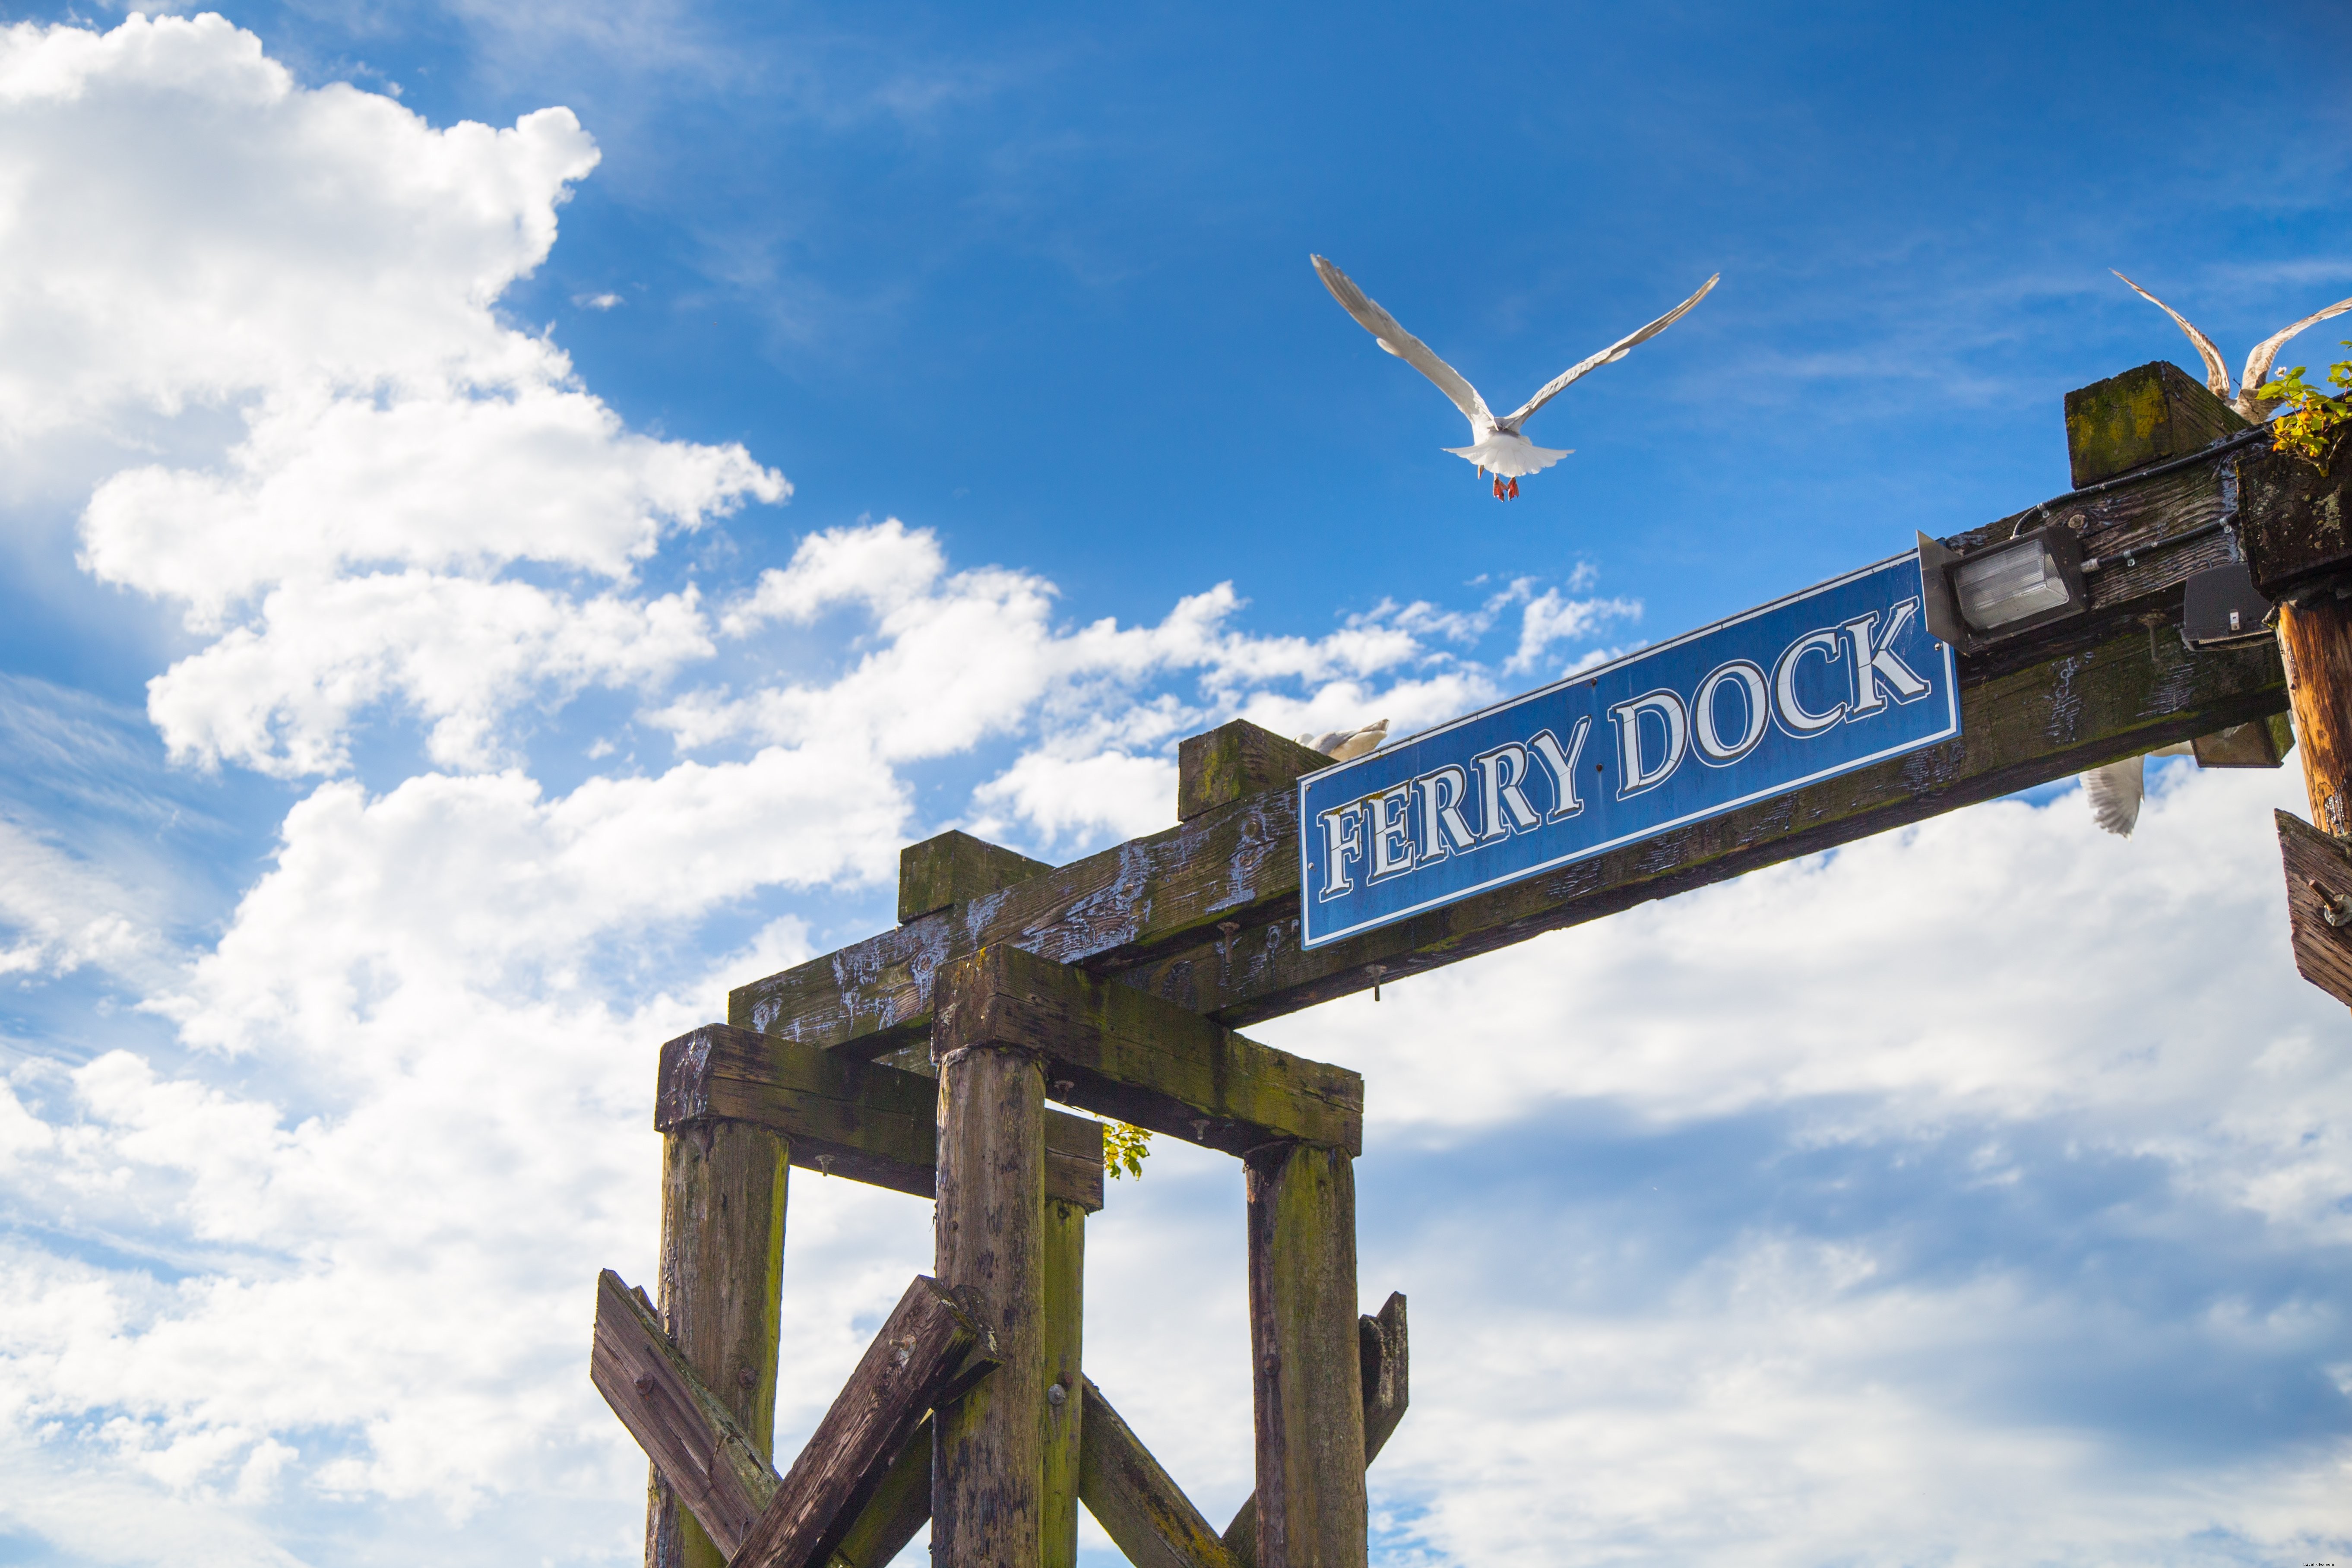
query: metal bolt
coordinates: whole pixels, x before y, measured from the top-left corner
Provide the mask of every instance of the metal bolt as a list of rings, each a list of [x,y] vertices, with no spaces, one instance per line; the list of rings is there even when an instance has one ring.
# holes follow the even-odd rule
[[[756,1377],[752,1370],[747,1367],[739,1370],[737,1376],[738,1385],[748,1390],[755,1384]]]
[[[637,1375],[633,1381],[633,1386],[641,1397],[649,1396],[655,1385],[655,1378],[649,1373]]]
[[[1064,1385],[1057,1382],[1048,1388],[1045,1397],[1049,1406],[1059,1407],[1066,1402],[1067,1392]]]

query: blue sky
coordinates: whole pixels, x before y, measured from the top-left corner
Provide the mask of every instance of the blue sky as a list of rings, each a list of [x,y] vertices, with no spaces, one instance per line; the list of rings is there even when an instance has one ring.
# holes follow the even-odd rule
[[[1237,714],[1293,732],[1390,716],[1401,734],[2064,489],[2063,393],[2188,344],[2106,269],[2129,271],[2238,355],[2352,286],[2345,14],[2330,6],[1360,8],[725,6],[614,4],[0,10],[0,1563],[634,1561],[639,1463],[583,1377],[594,1270],[651,1277],[657,1150],[646,1113],[658,1042],[721,1013],[725,989],[887,924],[898,846],[951,826],[1062,861],[1172,820],[1176,741]],[[2288,966],[2267,812],[2302,805],[2298,775],[2168,767],[2134,839],[2098,835],[2072,789],[2039,791],[1265,1026],[1264,1038],[1367,1073],[1362,1297],[1412,1297],[1416,1405],[1372,1477],[1379,1563],[1642,1563],[1729,1550],[1759,1563],[2299,1563],[2352,1552],[2352,1084],[2342,1015]],[[1089,1368],[1212,1516],[1249,1490],[1238,1184],[1229,1163],[1166,1142],[1091,1228]],[[921,1205],[807,1180],[794,1188],[781,1436],[796,1443],[929,1246]],[[1307,266],[1321,251],[1503,404],[1724,274],[1696,311],[1548,406],[1529,435],[1577,453],[1498,506],[1457,458],[1458,416],[1339,312]]]

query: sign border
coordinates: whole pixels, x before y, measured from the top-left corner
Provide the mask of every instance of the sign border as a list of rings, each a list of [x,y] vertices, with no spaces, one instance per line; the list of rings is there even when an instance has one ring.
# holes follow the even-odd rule
[[[1306,951],[1351,939],[1436,908],[1697,822],[1952,739],[1962,731],[1955,653],[1950,645],[1930,636],[1941,651],[1948,719],[1944,730],[1697,811],[1506,873],[1317,938],[1309,938],[1308,895],[1313,868],[1307,829],[1307,795],[1310,784],[1326,784],[1344,770],[1360,767],[1396,750],[1389,745],[1356,760],[1301,775],[1297,783],[1300,945]],[[1528,700],[1597,678],[1601,673],[1631,665],[1875,573],[1906,558],[1918,562],[1916,548],[1815,584],[1746,611],[1491,704],[1401,740],[1397,745],[1426,740]]]

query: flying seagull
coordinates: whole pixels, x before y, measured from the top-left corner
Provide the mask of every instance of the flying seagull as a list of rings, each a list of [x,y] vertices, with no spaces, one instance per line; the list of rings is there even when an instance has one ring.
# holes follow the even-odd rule
[[[2258,390],[2267,382],[2277,354],[2284,343],[2310,326],[2352,309],[2352,298],[2341,300],[2306,317],[2260,342],[2248,356],[2242,379],[2234,395],[2223,358],[2213,342],[2177,311],[2117,270],[2114,275],[2171,317],[2196,347],[2205,365],[2209,388],[2242,416],[2253,423],[2259,423],[2284,400],[2260,395]]]
[[[2085,798],[2099,828],[2127,838],[2135,828],[2145,795],[2145,757],[2194,754],[2191,743],[2184,742],[2161,747],[2143,756],[2129,758],[2080,774]]]
[[[1384,742],[1390,722],[1384,718],[1353,731],[1332,731],[1319,736],[1299,735],[1299,742],[1339,762],[1350,761],[1371,752]]]
[[[1718,273],[1674,310],[1560,374],[1510,415],[1498,418],[1491,413],[1480,394],[1460,374],[1368,297],[1339,268],[1320,256],[1309,257],[1318,274],[1336,300],[1391,353],[1407,361],[1441,389],[1470,422],[1474,445],[1444,450],[1476,464],[1483,479],[1491,470],[1497,500],[1517,499],[1518,478],[1543,470],[1570,452],[1537,447],[1519,433],[1525,421],[1566,387],[1596,368],[1622,358],[1633,347],[1661,332],[1703,299],[1720,279]]]

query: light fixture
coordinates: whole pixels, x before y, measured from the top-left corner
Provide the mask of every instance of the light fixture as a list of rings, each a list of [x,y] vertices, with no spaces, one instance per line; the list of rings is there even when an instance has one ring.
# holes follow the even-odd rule
[[[2084,611],[2088,606],[2079,542],[2069,529],[2055,523],[1961,555],[1922,533],[1918,540],[1927,625],[1936,637],[1966,652]]]
[[[2254,586],[2248,568],[2242,562],[2224,563],[2190,575],[2184,586],[2181,637],[2189,648],[2199,651],[2262,645],[2273,639],[2267,617],[2273,605]]]

